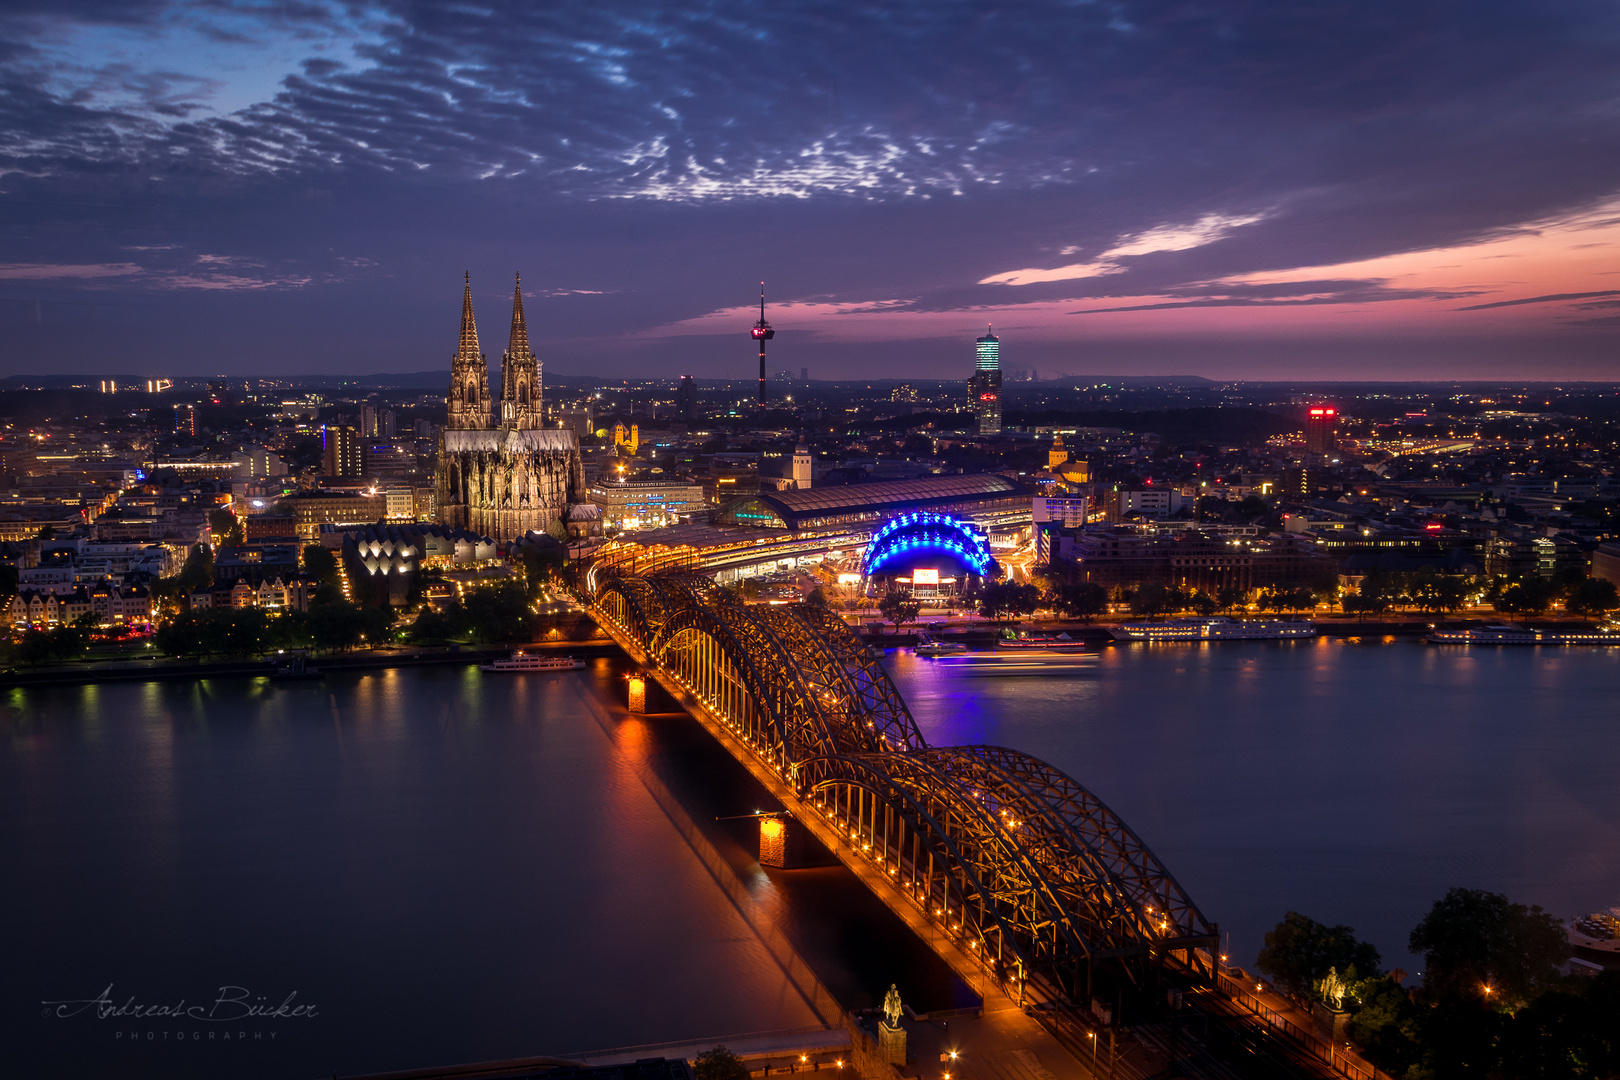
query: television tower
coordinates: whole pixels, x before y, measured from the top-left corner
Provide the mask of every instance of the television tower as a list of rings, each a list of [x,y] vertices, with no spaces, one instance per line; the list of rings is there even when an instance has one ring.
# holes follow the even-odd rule
[[[760,318],[751,330],[751,335],[759,344],[759,376],[756,403],[763,405],[766,399],[766,349],[765,342],[774,338],[774,331],[765,318],[764,282],[762,280],[760,295]]]

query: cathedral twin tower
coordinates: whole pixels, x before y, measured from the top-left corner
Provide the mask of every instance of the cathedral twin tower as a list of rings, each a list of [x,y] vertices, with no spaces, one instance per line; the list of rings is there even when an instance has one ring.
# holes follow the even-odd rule
[[[473,309],[469,277],[465,283],[459,345],[452,359],[446,426],[440,438],[436,485],[439,518],[446,524],[503,540],[514,540],[532,531],[562,534],[570,505],[584,501],[584,481],[577,436],[572,428],[543,428],[541,366],[530,344],[524,314],[520,278],[515,291],[509,344],[503,357],[498,418],[490,393],[488,365],[480,348]]]

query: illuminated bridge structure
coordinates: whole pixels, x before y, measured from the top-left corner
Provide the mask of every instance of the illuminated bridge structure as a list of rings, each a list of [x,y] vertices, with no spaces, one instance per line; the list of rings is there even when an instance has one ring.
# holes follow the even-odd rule
[[[990,746],[928,746],[887,672],[841,618],[809,605],[751,606],[695,573],[606,579],[595,598],[595,611],[603,627],[781,800],[797,822],[818,837],[972,983],[994,982],[1011,997],[1087,1002],[1098,978],[1144,985],[1168,968],[1199,980],[1213,979],[1220,934],[1141,839],[1088,789],[1047,763],[1015,750]]]

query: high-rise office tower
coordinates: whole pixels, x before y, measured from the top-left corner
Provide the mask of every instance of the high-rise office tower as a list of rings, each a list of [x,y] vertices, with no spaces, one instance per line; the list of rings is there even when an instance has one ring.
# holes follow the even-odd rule
[[[196,408],[191,404],[179,404],[174,407],[176,433],[193,436],[197,435]]]
[[[1318,405],[1308,407],[1305,429],[1307,464],[1322,464],[1336,452],[1336,426],[1337,416],[1335,407]]]
[[[344,425],[328,425],[323,428],[323,468],[325,475],[335,477],[360,477],[363,472],[363,459],[360,439],[355,428]]]
[[[677,401],[678,413],[682,420],[689,424],[694,423],[696,419],[697,401],[694,379],[688,375],[682,375],[677,394]]]
[[[1001,433],[1002,423],[1001,400],[1001,376],[998,338],[993,333],[993,328],[987,328],[987,333],[976,340],[976,370],[969,382],[970,398],[977,422],[977,430],[979,435],[992,435]]]

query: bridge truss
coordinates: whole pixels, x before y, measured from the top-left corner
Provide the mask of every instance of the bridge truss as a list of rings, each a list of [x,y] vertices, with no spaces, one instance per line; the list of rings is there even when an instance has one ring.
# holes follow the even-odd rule
[[[1099,975],[1142,985],[1166,964],[1213,981],[1219,934],[1142,840],[1091,792],[1056,768],[1019,751],[993,746],[929,747],[886,671],[842,619],[809,605],[751,606],[697,574],[606,579],[595,596],[597,614],[632,642],[658,671],[693,695],[799,796],[800,802],[842,837],[996,979],[1019,993],[1031,978],[1076,1001],[1088,1001]]]

